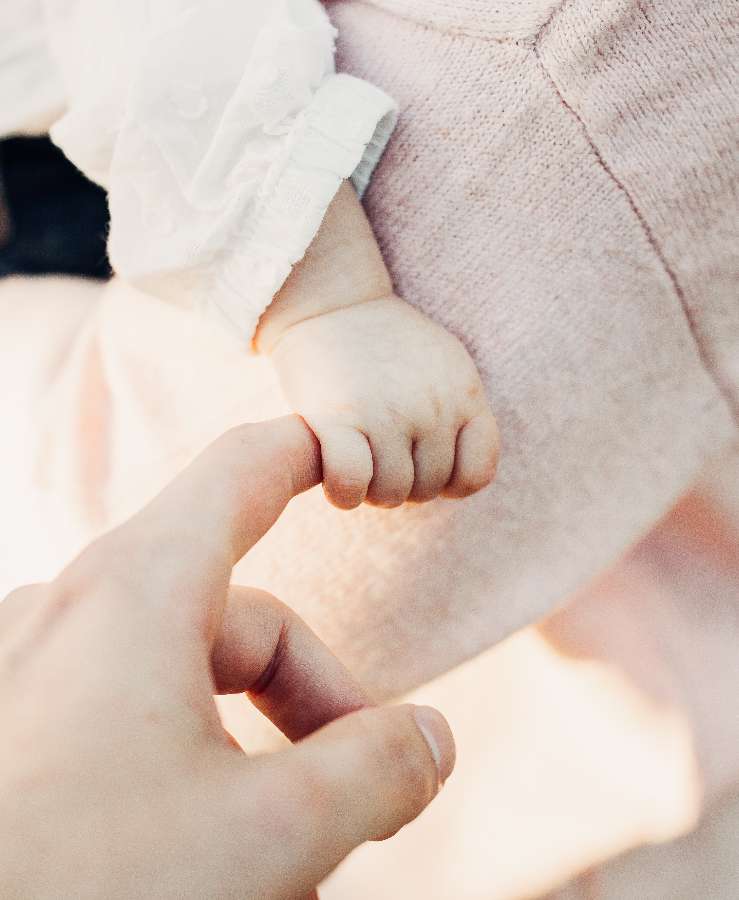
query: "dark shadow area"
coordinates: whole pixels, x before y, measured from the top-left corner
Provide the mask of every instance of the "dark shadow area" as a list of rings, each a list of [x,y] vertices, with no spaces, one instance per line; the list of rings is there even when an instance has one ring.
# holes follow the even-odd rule
[[[106,251],[109,216],[105,191],[87,179],[47,137],[15,137],[0,141],[0,276],[20,274],[64,274],[106,279],[110,277],[111,270]]]

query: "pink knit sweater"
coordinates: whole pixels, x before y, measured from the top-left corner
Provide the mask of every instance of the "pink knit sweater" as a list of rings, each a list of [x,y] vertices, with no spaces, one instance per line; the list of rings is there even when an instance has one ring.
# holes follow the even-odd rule
[[[458,634],[458,657],[480,649],[554,604],[630,545],[685,491],[704,461],[735,440],[739,399],[739,264],[736,137],[739,24],[731,0],[640,0],[507,0],[380,0],[372,3],[348,1],[328,4],[340,33],[339,66],[388,90],[400,102],[401,123],[370,188],[367,205],[401,294],[465,339],[482,369],[504,436],[503,467],[496,487],[467,504],[407,512],[393,530],[399,566],[369,578],[364,609],[401,605],[407,623],[397,644],[425,661],[416,675],[426,677],[436,669],[424,621],[432,618],[448,649]],[[345,527],[359,545],[367,545],[356,530],[378,527],[371,513]]]

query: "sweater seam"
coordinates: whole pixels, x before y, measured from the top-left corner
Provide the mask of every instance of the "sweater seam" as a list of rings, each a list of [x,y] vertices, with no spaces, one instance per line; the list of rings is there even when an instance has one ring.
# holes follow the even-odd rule
[[[644,213],[624,182],[610,166],[589,130],[583,117],[566,98],[562,90],[544,62],[539,45],[542,36],[570,0],[562,0],[538,32],[532,46],[532,52],[540,68],[556,95],[561,105],[578,124],[596,161],[627,202],[645,238],[668,280],[678,301],[692,339],[700,364],[726,404],[736,424],[739,425],[739,410],[735,405],[731,391],[723,382],[711,358],[710,354],[699,335],[699,327],[676,272],[669,263],[668,259]]]
[[[526,47],[530,46],[540,32],[520,38],[509,36],[495,36],[469,31],[461,27],[445,27],[421,20],[410,15],[390,10],[378,5],[370,0],[352,0],[353,5],[362,6],[391,17],[399,21],[416,26],[421,29],[449,37],[457,37],[466,38],[484,43],[492,43]]]

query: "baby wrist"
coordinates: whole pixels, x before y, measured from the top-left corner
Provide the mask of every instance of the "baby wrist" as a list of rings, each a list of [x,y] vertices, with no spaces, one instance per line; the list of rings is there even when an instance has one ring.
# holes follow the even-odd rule
[[[291,274],[260,319],[253,340],[253,348],[260,353],[269,353],[286,329],[302,321],[354,305],[392,295],[393,287],[375,238],[360,201],[350,183],[344,182],[327,212],[319,232],[303,258],[293,269]]]

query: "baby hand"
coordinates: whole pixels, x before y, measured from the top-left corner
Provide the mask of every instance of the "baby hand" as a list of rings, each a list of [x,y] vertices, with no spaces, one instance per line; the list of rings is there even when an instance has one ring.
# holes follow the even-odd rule
[[[289,403],[303,416],[319,440],[322,452],[324,489],[329,500],[339,508],[350,509],[365,501],[378,506],[395,507],[407,500],[425,502],[437,496],[464,497],[489,484],[495,473],[498,449],[497,429],[476,368],[464,347],[456,338],[394,295],[332,311],[291,325],[282,333],[271,354]]]
[[[289,403],[307,421],[321,443],[324,488],[329,500],[339,508],[350,509],[364,502],[393,508],[407,500],[423,502],[439,495],[463,498],[488,484],[494,476],[498,453],[498,433],[476,368],[460,341],[393,294],[389,275],[362,207],[350,184],[344,184],[327,212],[317,237],[261,320],[254,341],[257,351],[271,354]]]

